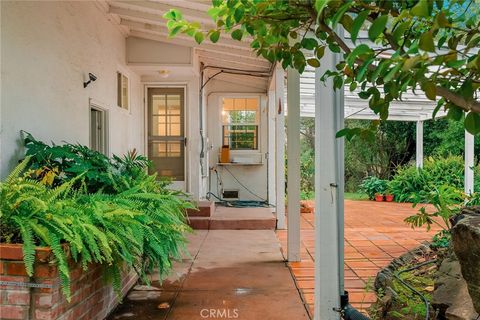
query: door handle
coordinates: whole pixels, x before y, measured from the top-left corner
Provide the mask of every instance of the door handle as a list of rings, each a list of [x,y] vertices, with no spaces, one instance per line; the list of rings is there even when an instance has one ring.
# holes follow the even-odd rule
[[[183,140],[184,140],[184,145],[186,148],[187,144],[187,139],[185,136]]]

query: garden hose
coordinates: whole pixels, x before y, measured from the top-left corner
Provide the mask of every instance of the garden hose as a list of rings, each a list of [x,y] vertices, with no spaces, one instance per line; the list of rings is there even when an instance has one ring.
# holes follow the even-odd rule
[[[415,294],[421,298],[425,305],[425,312],[426,310],[425,320],[429,320],[430,318],[429,312],[430,310],[430,304],[427,298],[417,290],[407,283],[407,282],[400,278],[400,275],[403,273],[412,271],[429,264],[434,263],[438,260],[434,259],[432,260],[426,261],[418,264],[414,266],[401,271],[397,272],[393,274],[396,279],[407,288],[413,292]]]
[[[340,296],[340,301],[341,307],[339,311],[340,311],[341,315],[344,320],[369,320],[371,319],[353,307],[349,302],[349,296],[348,291],[344,291],[344,294]]]

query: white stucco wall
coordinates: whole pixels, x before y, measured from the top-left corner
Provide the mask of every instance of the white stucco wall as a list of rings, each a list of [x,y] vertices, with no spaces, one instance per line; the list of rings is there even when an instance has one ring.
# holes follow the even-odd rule
[[[20,130],[28,131],[38,139],[58,143],[65,141],[89,145],[89,100],[93,99],[108,111],[109,123],[109,153],[121,154],[133,148],[144,151],[144,134],[143,89],[138,76],[127,67],[125,55],[125,39],[120,31],[101,10],[96,2],[42,2],[38,1],[24,2],[13,2],[1,1],[1,90],[0,175],[5,176],[23,154]],[[130,85],[130,110],[126,111],[116,106],[116,71],[121,71],[129,77]],[[84,89],[82,84],[89,71],[93,73],[99,78]]]
[[[264,200],[268,198],[267,187],[267,162],[265,155],[268,151],[267,145],[268,141],[268,117],[267,97],[264,88],[248,86],[248,78],[238,76],[235,83],[219,80],[213,80],[208,84],[207,103],[207,125],[209,144],[209,167],[216,169],[223,184],[223,189],[239,189],[239,200],[260,200],[258,197]],[[221,127],[222,123],[221,113],[222,109],[221,102],[221,97],[260,97],[260,113],[261,119],[259,131],[259,150],[251,151],[231,151],[231,156],[253,157],[263,162],[263,164],[258,166],[217,166],[219,150],[223,144]],[[221,197],[221,190],[217,190],[217,179],[214,171],[210,171],[210,191],[215,194]],[[237,182],[236,178],[253,193],[259,196],[254,196]]]

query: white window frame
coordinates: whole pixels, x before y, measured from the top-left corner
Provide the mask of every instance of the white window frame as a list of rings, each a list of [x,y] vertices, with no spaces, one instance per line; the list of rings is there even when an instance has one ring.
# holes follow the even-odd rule
[[[121,109],[127,111],[131,110],[130,109],[131,102],[130,95],[131,90],[130,89],[130,81],[129,76],[125,73],[121,71],[117,70],[116,75],[116,94],[117,106]],[[126,78],[127,94],[126,101],[124,101],[123,96],[123,78]],[[121,82],[119,85],[119,77],[120,75]],[[126,103],[126,108],[124,104],[124,103]]]
[[[92,148],[92,121],[91,116],[92,110],[99,111],[102,115],[102,123],[103,143],[103,150],[99,151],[104,155],[109,156],[109,120],[108,122],[109,117],[108,110],[105,108],[92,101],[90,101],[88,110],[89,114],[88,118],[89,120],[89,147]]]
[[[220,129],[220,141],[222,146],[224,140],[223,131],[223,127],[224,125],[222,111],[223,113],[223,99],[250,99],[255,98],[258,102],[258,106],[257,110],[258,114],[258,123],[254,125],[258,125],[257,134],[257,149],[231,149],[230,152],[232,154],[255,154],[262,153],[262,137],[263,139],[262,132],[263,123],[262,114],[262,96],[258,94],[224,94],[219,96],[218,105],[219,105]]]

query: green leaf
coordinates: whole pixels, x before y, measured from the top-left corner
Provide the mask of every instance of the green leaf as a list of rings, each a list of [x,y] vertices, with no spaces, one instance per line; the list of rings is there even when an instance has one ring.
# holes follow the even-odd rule
[[[429,17],[429,5],[427,1],[428,0],[419,0],[419,1],[410,11],[413,16],[424,17]]]
[[[241,6],[237,8],[234,13],[234,18],[237,23],[239,23],[243,17],[245,12],[245,10],[243,6]]]
[[[317,47],[318,44],[316,40],[312,38],[303,38],[301,42],[302,47],[308,50],[312,50]]]
[[[220,32],[221,31],[217,30],[215,31],[210,34],[210,38],[211,42],[215,43],[218,42],[218,41],[220,37]]]
[[[383,15],[374,20],[368,31],[368,35],[370,40],[375,41],[378,37],[384,30],[386,26],[388,19],[388,15]]]
[[[236,40],[240,41],[242,39],[243,35],[243,31],[241,29],[237,29],[235,30],[231,33],[231,37]]]
[[[432,33],[431,31],[427,31],[420,36],[419,43],[419,48],[425,51],[431,52],[435,52],[435,47]]]
[[[325,50],[325,46],[318,46],[315,50],[316,57],[320,60],[324,55]]]
[[[317,12],[317,18],[319,14],[320,15],[323,10],[331,0],[315,0],[315,9]]]
[[[338,23],[345,13],[350,7],[353,3],[351,2],[346,2],[338,9],[337,10],[333,18],[332,19],[332,29],[335,29]]]
[[[436,85],[431,81],[426,81],[423,85],[423,89],[427,98],[434,101],[436,100]]]
[[[467,131],[473,135],[480,133],[480,114],[473,112],[469,112],[465,118],[464,124]]]
[[[170,10],[166,12],[163,16],[165,19],[170,20],[177,20],[177,21],[182,19],[182,13],[177,9],[170,9]]]
[[[394,30],[392,34],[392,37],[398,45],[401,39],[404,35],[406,31],[410,26],[410,22],[402,22],[404,23],[400,23]]]
[[[369,14],[370,12],[367,10],[360,12],[354,20],[352,24],[352,28],[351,33],[350,32],[352,42],[354,42],[355,43],[358,36],[358,34],[365,20]]]
[[[353,49],[346,59],[346,63],[351,66],[353,65],[356,60],[358,56],[368,53],[372,53],[373,52],[371,48],[368,45],[364,44],[360,44],[360,45]]]
[[[452,119],[458,121],[462,119],[463,114],[463,110],[456,106],[452,104],[449,104],[448,107],[447,117],[450,119]]]
[[[204,38],[204,37],[203,33],[199,31],[200,32],[196,32],[194,37],[196,42],[199,44],[201,44],[203,42]]]
[[[316,68],[320,67],[320,63],[319,60],[315,59],[316,58],[312,58],[307,60],[307,64],[308,64],[313,67]]]
[[[170,28],[169,35],[170,37],[174,37],[183,27],[182,25],[178,25],[176,26],[171,29]]]

